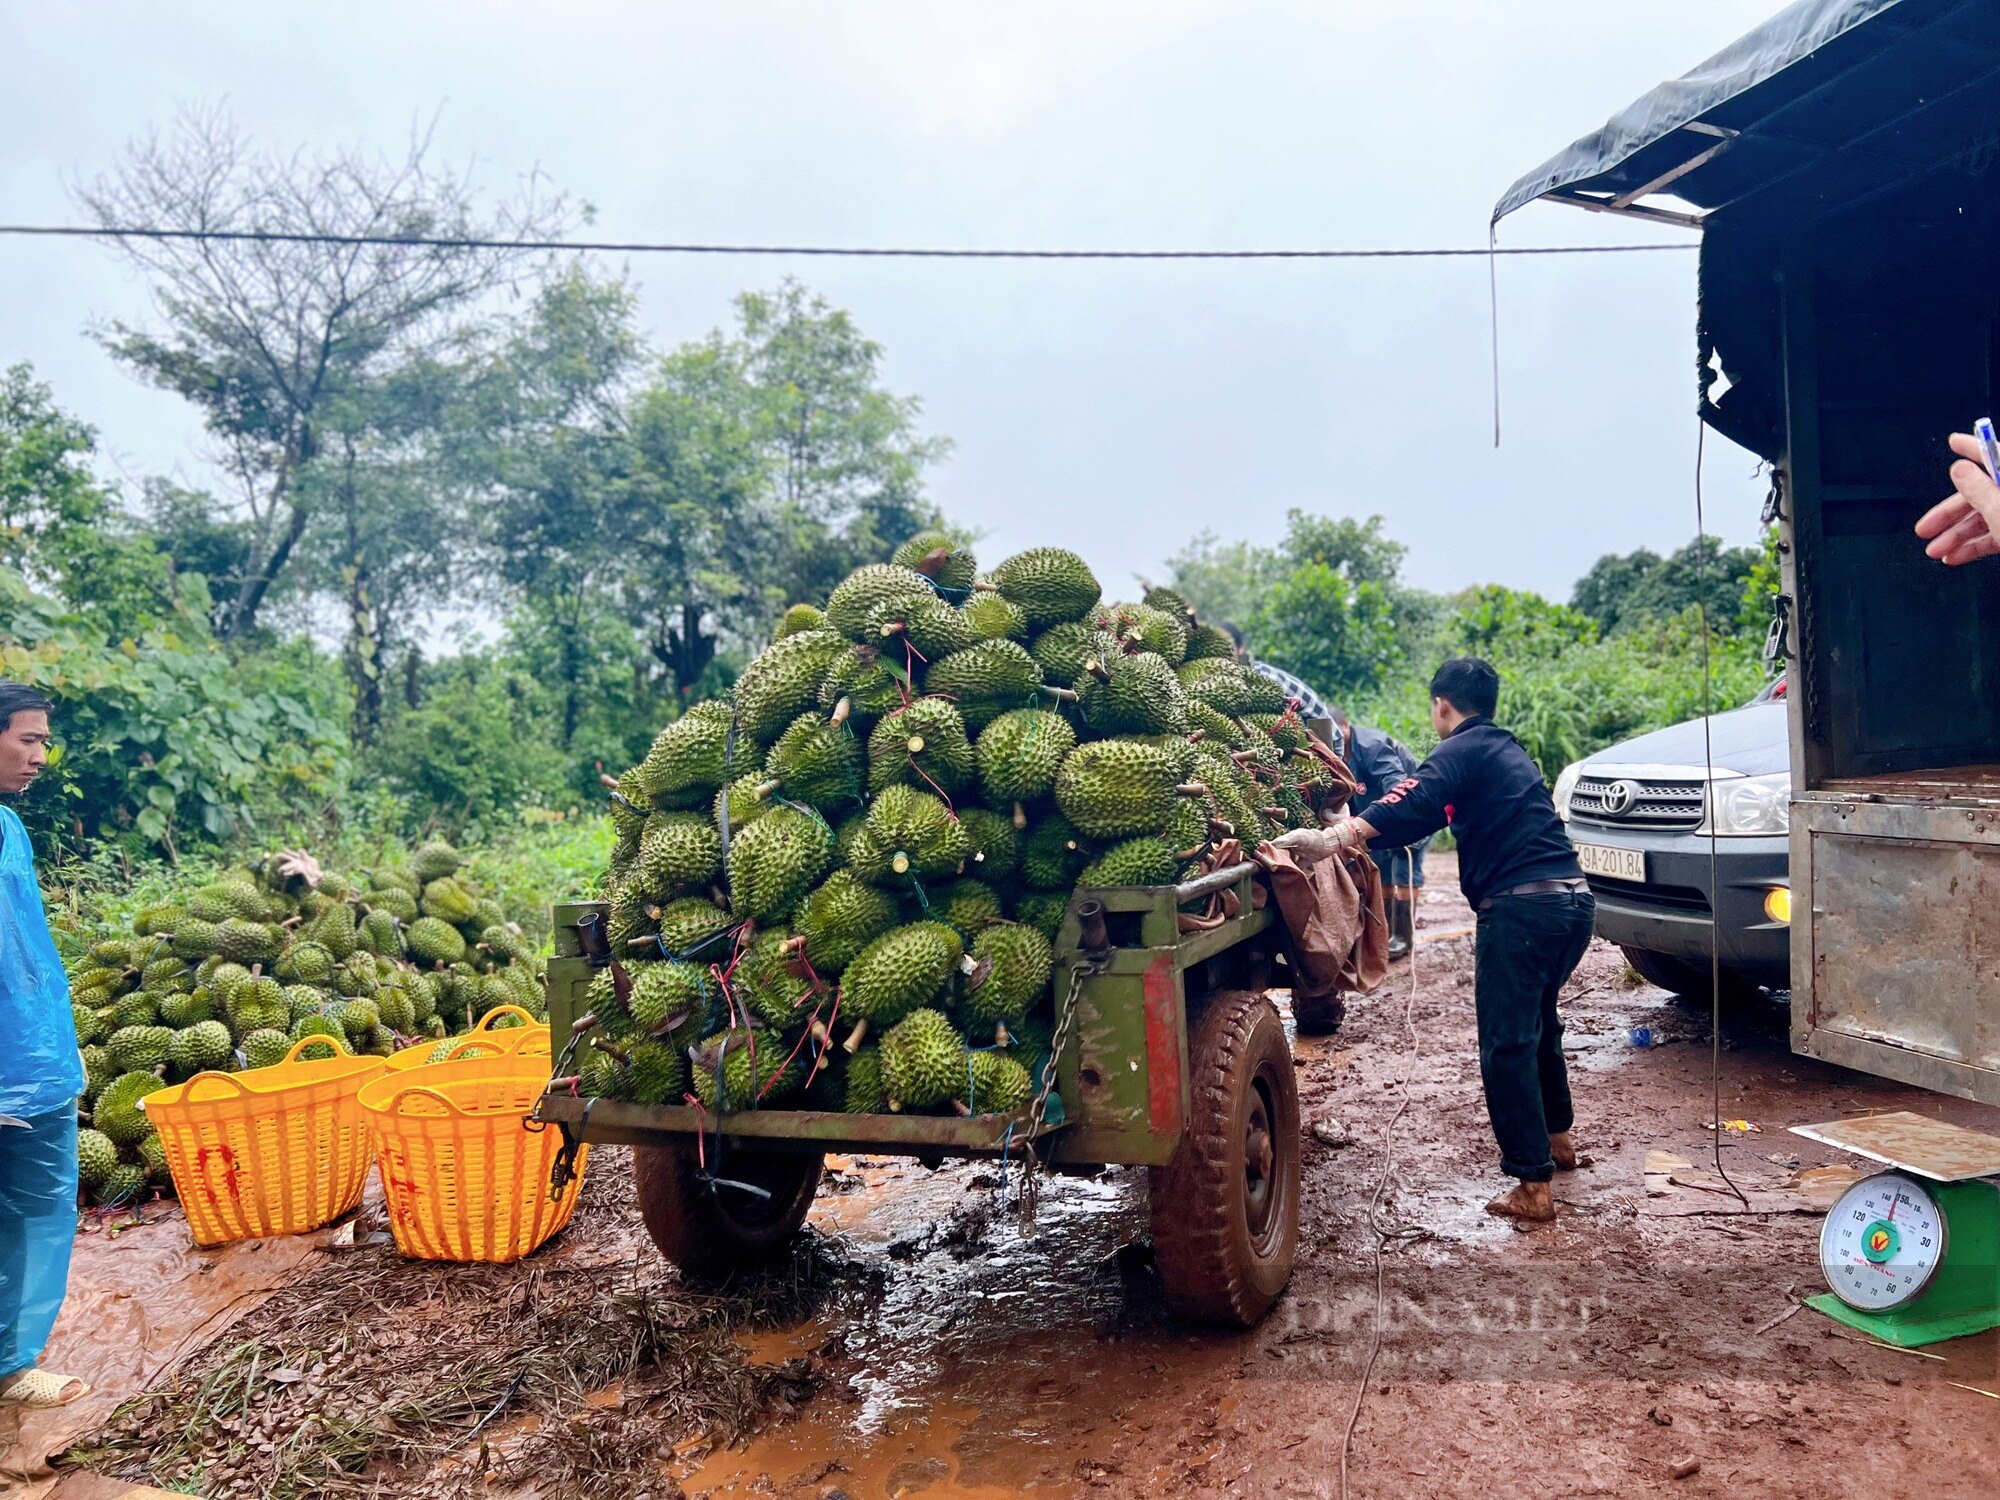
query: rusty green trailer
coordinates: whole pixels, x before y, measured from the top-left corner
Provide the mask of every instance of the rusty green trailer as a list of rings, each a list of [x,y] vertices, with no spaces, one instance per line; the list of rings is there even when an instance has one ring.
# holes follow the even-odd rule
[[[727,1113],[576,1097],[556,1086],[537,1104],[537,1117],[587,1141],[632,1145],[640,1205],[653,1239],[683,1270],[718,1275],[787,1246],[812,1203],[825,1153],[914,1155],[922,1158],[1032,1156],[1046,1166],[1076,1171],[1117,1164],[1146,1167],[1158,1261],[1170,1301],[1187,1315],[1246,1325],[1264,1314],[1288,1280],[1296,1241],[1299,1191],[1299,1113],[1290,1044],[1267,989],[1287,982],[1285,931],[1256,895],[1257,868],[1248,862],[1174,887],[1094,889],[1073,896],[1055,946],[1057,1109],[1037,1123],[1032,1107],[1008,1116],[863,1115],[780,1108]],[[605,914],[602,903],[555,907],[556,956],[548,966],[548,1008],[555,1059],[568,1055],[596,963],[589,955]],[[1234,912],[1213,925],[1182,931],[1182,906],[1232,891]]]

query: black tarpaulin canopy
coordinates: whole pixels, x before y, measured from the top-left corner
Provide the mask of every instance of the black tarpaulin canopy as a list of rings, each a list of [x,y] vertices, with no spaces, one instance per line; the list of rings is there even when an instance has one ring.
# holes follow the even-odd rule
[[[1819,214],[1930,169],[1951,153],[1989,142],[2000,121],[2000,7],[1992,0],[1801,0],[1679,79],[1663,84],[1514,184],[1495,206],[1493,221],[1536,199],[1690,225],[1754,199],[1761,205]],[[1653,194],[1681,201],[1673,207],[1646,203]]]

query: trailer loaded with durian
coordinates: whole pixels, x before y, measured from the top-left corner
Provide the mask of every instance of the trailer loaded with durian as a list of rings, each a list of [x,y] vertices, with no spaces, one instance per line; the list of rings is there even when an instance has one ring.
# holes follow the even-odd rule
[[[1242,853],[1287,827],[1311,824],[1346,781],[1277,685],[1237,659],[1233,641],[1168,589],[1108,606],[1087,563],[1062,548],[1032,548],[981,574],[969,549],[933,532],[842,580],[823,605],[795,604],[726,700],[696,704],[662,730],[642,762],[606,782],[617,839],[600,901],[558,907],[548,990],[556,1069],[537,1115],[584,1139],[634,1143],[641,1205],[654,1238],[687,1271],[719,1274],[786,1246],[810,1206],[825,1150],[1003,1156],[1058,1167],[1148,1165],[1161,1267],[1172,1300],[1192,1314],[1249,1322],[1283,1288],[1297,1226],[1296,1090],[1282,1024],[1263,992],[1284,949]]]

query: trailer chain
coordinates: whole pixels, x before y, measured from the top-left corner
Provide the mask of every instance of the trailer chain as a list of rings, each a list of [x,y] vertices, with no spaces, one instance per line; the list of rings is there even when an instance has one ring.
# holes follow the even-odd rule
[[[1057,1023],[1052,1036],[1038,1091],[1031,1107],[1028,1134],[1024,1154],[1019,1202],[1022,1234],[1032,1234],[1035,1222],[1040,1174],[1046,1167],[1035,1147],[1044,1124],[1049,1100],[1054,1091],[1061,1056],[1074,1020],[1076,1004],[1084,977],[1098,970],[1100,964],[1079,964],[1071,967],[1068,991],[1058,1010]]]

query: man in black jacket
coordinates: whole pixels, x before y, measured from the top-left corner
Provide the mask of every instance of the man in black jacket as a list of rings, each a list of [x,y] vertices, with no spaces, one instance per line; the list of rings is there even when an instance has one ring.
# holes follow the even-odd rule
[[[1418,769],[1360,812],[1321,831],[1296,830],[1277,841],[1292,848],[1315,843],[1405,846],[1449,824],[1458,840],[1460,888],[1477,913],[1475,997],[1483,1087],[1504,1170],[1518,1185],[1487,1204],[1489,1212],[1538,1222],[1555,1218],[1552,1175],[1577,1164],[1570,1133],[1573,1120],[1556,998],[1590,941],[1595,906],[1538,768],[1513,736],[1492,722],[1498,699],[1499,674],[1483,659],[1460,657],[1445,662],[1431,679],[1431,718],[1441,743]]]

